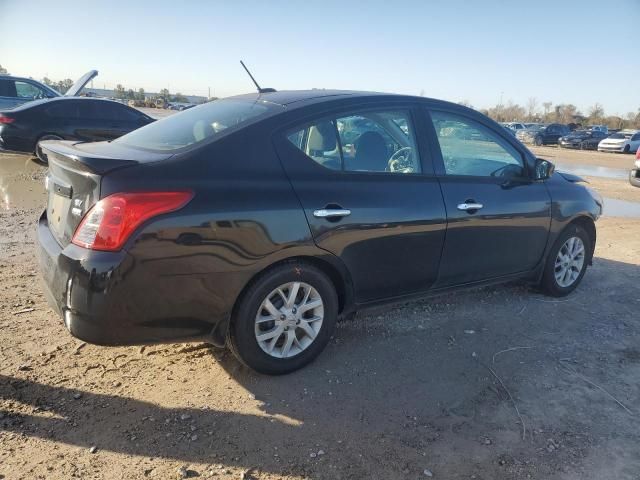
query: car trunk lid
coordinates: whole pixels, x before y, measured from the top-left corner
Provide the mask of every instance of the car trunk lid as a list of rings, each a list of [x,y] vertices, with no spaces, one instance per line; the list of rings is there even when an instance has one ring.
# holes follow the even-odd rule
[[[100,185],[103,177],[113,171],[137,165],[143,161],[159,161],[169,158],[173,154],[161,154],[146,152],[103,142],[93,143],[80,143],[68,141],[49,141],[39,143],[49,164],[49,172],[46,179],[47,193],[47,215],[49,227],[56,240],[64,247],[69,244],[77,227],[85,214],[100,198]]]
[[[98,70],[91,70],[86,73],[77,80],[72,86],[63,96],[77,96],[80,91],[86,86],[86,84],[98,75]]]

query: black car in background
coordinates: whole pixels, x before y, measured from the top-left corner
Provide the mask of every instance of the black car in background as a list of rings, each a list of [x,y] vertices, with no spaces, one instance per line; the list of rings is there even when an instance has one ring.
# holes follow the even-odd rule
[[[576,130],[567,135],[563,136],[558,139],[558,147],[588,150],[597,150],[598,144],[602,139],[607,138],[608,134],[598,130]]]
[[[84,97],[62,97],[32,101],[10,110],[0,111],[0,150],[35,153],[41,161],[46,161],[38,147],[38,143],[43,140],[68,140],[95,141],[112,140],[154,121],[152,118],[137,110],[117,102],[103,99]]]
[[[243,95],[208,103],[163,119],[111,142],[43,142],[42,149],[49,160],[47,208],[37,224],[40,263],[48,300],[74,336],[96,344],[115,345],[198,340],[229,347],[242,362],[263,373],[280,374],[300,368],[320,354],[332,336],[336,321],[367,307],[455,289],[520,279],[536,285],[549,295],[564,296],[576,289],[592,259],[596,238],[595,220],[600,216],[603,202],[573,175],[553,173],[553,164],[536,157],[497,123],[476,111],[456,104],[419,97],[342,91],[314,90]]]
[[[518,138],[525,143],[530,143],[538,146],[552,144],[557,144],[559,138],[570,133],[570,128],[566,125],[555,123],[553,123],[538,129],[528,129],[520,132]]]

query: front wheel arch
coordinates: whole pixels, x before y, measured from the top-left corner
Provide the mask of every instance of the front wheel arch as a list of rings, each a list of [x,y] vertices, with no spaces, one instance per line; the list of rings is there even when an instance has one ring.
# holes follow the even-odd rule
[[[567,228],[572,225],[577,225],[581,227],[586,231],[589,236],[591,247],[587,261],[590,266],[592,262],[595,249],[597,234],[594,220],[590,217],[582,215],[576,218],[571,221],[563,230],[563,231]]]

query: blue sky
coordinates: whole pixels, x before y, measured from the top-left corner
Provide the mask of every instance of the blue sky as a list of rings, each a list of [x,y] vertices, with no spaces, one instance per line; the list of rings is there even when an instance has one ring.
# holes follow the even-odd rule
[[[495,105],[500,99],[525,104],[530,96],[542,101],[575,103],[585,114],[589,106],[600,101],[608,114],[637,111],[640,106],[640,0],[556,1],[539,0],[511,1],[332,1],[179,1],[66,1],[0,0],[0,62],[11,74],[53,79],[76,78],[93,67],[101,71],[93,86],[112,88],[117,83],[153,92],[166,87],[175,92],[206,95],[209,86],[217,97],[246,92],[254,88],[237,61],[244,59],[262,85],[279,89],[324,88],[360,89],[415,94],[456,101],[469,100],[477,109]]]

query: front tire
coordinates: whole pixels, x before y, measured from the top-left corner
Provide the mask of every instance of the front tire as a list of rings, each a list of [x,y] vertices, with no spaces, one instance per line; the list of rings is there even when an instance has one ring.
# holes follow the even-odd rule
[[[577,225],[570,225],[559,236],[548,255],[540,285],[542,291],[548,295],[556,297],[563,297],[572,292],[580,283],[585,273],[591,257],[592,247],[590,237],[584,229]]]
[[[242,297],[233,317],[228,334],[228,345],[236,357],[244,364],[260,373],[276,375],[289,373],[301,368],[315,359],[325,348],[334,330],[338,312],[338,301],[335,289],[328,277],[320,270],[312,265],[300,262],[291,262],[276,267],[261,275]]]
[[[542,138],[540,137],[536,137],[534,140],[534,144],[537,146],[542,146],[543,144]]]

